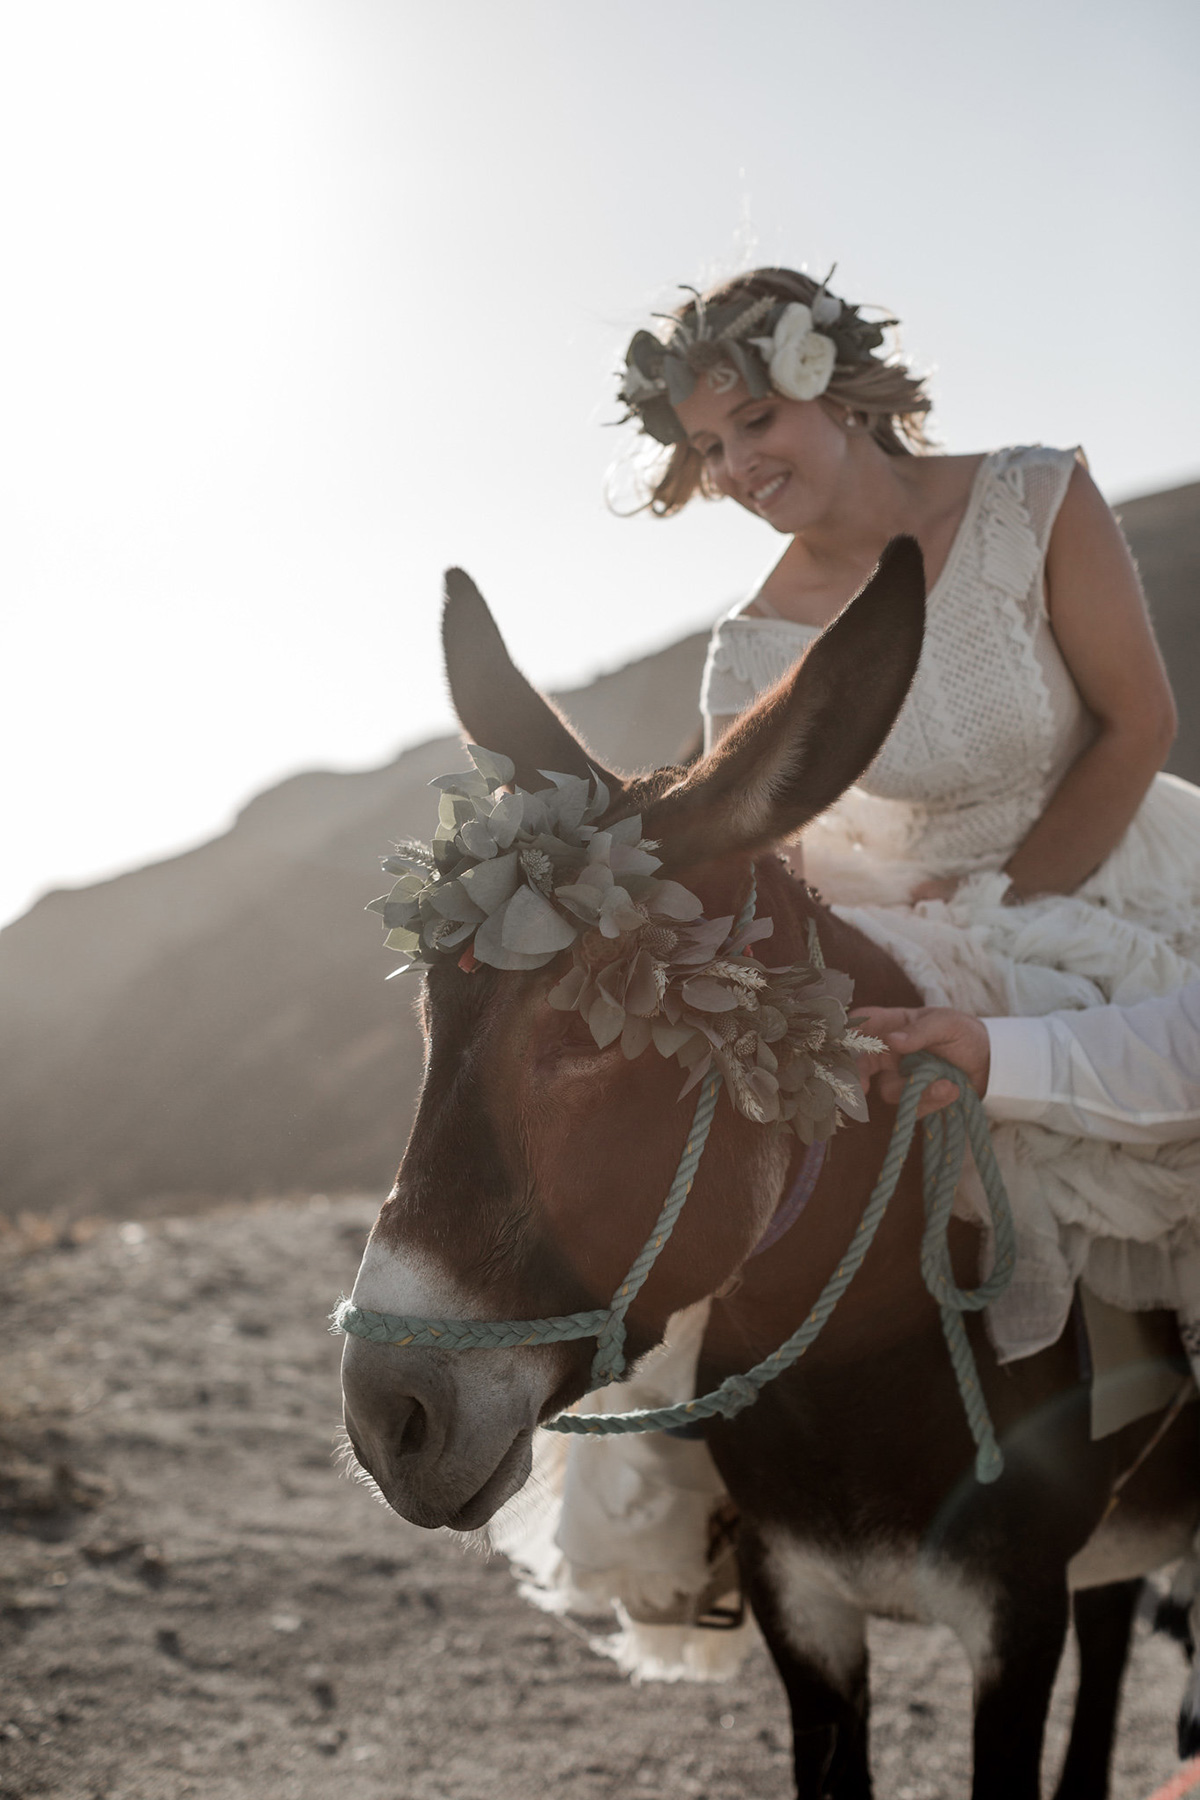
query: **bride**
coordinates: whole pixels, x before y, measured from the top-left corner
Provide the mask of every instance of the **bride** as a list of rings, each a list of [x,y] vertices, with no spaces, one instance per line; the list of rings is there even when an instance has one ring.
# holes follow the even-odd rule
[[[929,1003],[985,1014],[1033,1014],[1162,994],[1200,972],[1200,789],[1158,772],[1174,735],[1174,705],[1132,562],[1118,527],[1078,451],[1026,446],[965,455],[932,454],[923,426],[931,404],[920,382],[883,350],[883,329],[805,274],[762,268],[689,300],[655,333],[634,334],[620,391],[630,417],[662,447],[648,480],[650,508],[666,518],[698,495],[735,501],[787,541],[763,581],[715,626],[701,687],[706,747],[788,669],[863,583],[892,535],[911,533],[923,550],[928,586],[926,642],[914,686],[882,751],[854,789],[808,830],[789,860],[904,967]],[[1001,1358],[1026,1356],[1059,1338],[1079,1278],[1104,1300],[1133,1309],[1170,1306],[1189,1324],[1200,1320],[1200,1142],[1135,1149],[1009,1123],[992,1134],[1018,1224],[1019,1275],[988,1319]],[[663,1607],[637,1571],[671,1570],[677,1596],[687,1585],[683,1540],[714,1495],[702,1446],[654,1438],[573,1445],[562,1513],[548,1515],[539,1573],[545,1585],[611,1594],[636,1620],[687,1620],[686,1603]],[[671,1397],[687,1388],[702,1320],[686,1322],[642,1381]],[[671,1672],[701,1673],[693,1645],[682,1639],[664,1653]],[[621,1654],[645,1668],[651,1633],[631,1627]]]

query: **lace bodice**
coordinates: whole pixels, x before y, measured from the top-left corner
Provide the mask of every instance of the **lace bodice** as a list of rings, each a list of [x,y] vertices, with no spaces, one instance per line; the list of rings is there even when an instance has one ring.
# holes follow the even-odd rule
[[[1066,770],[1090,740],[1095,728],[1058,649],[1044,603],[1043,568],[1050,535],[1077,453],[1037,446],[999,450],[984,458],[943,572],[927,598],[927,634],[914,685],[880,754],[828,821],[875,856],[918,864],[927,872],[954,876],[1000,866],[1030,829]],[[740,712],[789,668],[817,634],[816,628],[776,618],[747,618],[736,608],[714,627],[703,679],[701,705],[710,742],[713,720]]]

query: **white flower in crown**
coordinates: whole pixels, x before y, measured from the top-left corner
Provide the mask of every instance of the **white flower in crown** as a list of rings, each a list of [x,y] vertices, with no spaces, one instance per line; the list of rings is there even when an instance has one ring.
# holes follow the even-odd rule
[[[805,303],[793,302],[786,307],[777,324],[771,338],[758,338],[750,340],[764,355],[772,386],[785,397],[796,400],[813,400],[824,392],[832,376],[836,360],[836,348],[832,339],[815,329],[812,310]]]

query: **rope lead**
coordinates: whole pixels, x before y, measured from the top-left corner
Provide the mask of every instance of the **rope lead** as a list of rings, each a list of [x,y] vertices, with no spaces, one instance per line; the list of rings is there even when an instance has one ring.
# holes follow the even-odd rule
[[[996,1481],[1004,1467],[962,1316],[987,1306],[1009,1285],[1015,1266],[1015,1238],[1011,1211],[980,1103],[961,1071],[928,1052],[904,1058],[901,1066],[908,1078],[878,1179],[843,1259],[802,1324],[787,1341],[745,1374],[730,1375],[711,1393],[660,1408],[605,1414],[565,1413],[547,1422],[546,1429],[575,1434],[606,1435],[673,1429],[715,1416],[732,1419],[753,1403],[763,1388],[790,1367],[810,1348],[864,1260],[892,1197],[912,1144],[920,1098],[935,1081],[949,1078],[958,1089],[958,1100],[926,1120],[923,1165],[925,1219],[920,1261],[924,1284],[936,1304],[966,1419],[976,1446],[975,1474],[981,1484]],[[342,1300],[333,1314],[333,1327],[375,1342],[434,1345],[447,1349],[510,1347],[594,1337],[598,1344],[591,1375],[594,1389],[618,1378],[624,1368],[624,1318],[682,1209],[712,1123],[721,1078],[715,1072],[703,1084],[678,1171],[651,1235],[608,1309],[532,1321],[431,1321],[371,1313]],[[961,1289],[954,1280],[947,1237],[952,1206],[968,1143],[983,1184],[992,1225],[994,1252],[991,1274],[974,1289]]]

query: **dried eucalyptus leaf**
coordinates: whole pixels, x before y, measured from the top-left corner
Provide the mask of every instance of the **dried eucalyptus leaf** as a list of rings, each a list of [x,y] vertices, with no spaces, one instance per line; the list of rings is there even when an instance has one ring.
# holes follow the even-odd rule
[[[467,744],[466,749],[479,774],[483,779],[489,792],[512,783],[515,778],[515,765],[507,756],[473,744]]]
[[[703,1011],[721,1013],[735,1010],[740,1003],[740,996],[731,986],[712,977],[699,974],[686,979],[681,989],[682,996],[687,1005]]]
[[[587,971],[576,963],[547,995],[548,1003],[557,1010],[569,1011],[574,1009],[588,980]]]
[[[640,415],[644,430],[657,441],[668,446],[683,441],[686,435],[670,401],[666,397],[657,396],[641,404]]]
[[[458,881],[483,914],[491,914],[517,891],[521,876],[520,858],[518,852],[508,852],[464,870]]]
[[[687,400],[695,389],[695,376],[691,368],[683,357],[668,351],[663,360],[662,372],[666,382],[667,396],[672,408]]]
[[[675,1057],[695,1034],[691,1026],[684,1024],[672,1024],[655,1020],[651,1025],[652,1037],[655,1047],[664,1058]]]
[[[599,1048],[605,1048],[621,1035],[625,1022],[624,1008],[601,993],[589,1008],[586,1021]]]
[[[454,879],[431,889],[427,896],[427,904],[440,917],[457,922],[481,923],[487,912],[473,900],[460,879]]]
[[[660,372],[664,351],[661,341],[650,332],[643,329],[634,334],[627,351],[627,362],[648,380],[656,379]]]
[[[647,852],[630,845],[612,842],[610,853],[610,866],[615,874],[624,877],[631,875],[652,875],[654,870],[661,866],[661,860]]]
[[[522,825],[524,806],[524,796],[519,792],[501,795],[494,805],[487,821],[487,828],[499,849],[504,850],[508,849]]]
[[[703,909],[703,904],[695,894],[673,880],[658,881],[653,893],[654,912],[676,920],[689,921],[699,917]]]
[[[381,908],[372,910],[381,910],[385,926],[391,929],[399,927],[409,927],[419,914],[419,907],[415,901],[408,899],[396,900],[388,896]]]
[[[678,1098],[682,1099],[703,1080],[709,1071],[712,1061],[711,1051],[692,1067],[688,1077],[680,1091]]]
[[[613,842],[629,845],[639,845],[642,841],[642,824],[640,815],[633,814],[604,827]]]
[[[638,952],[631,965],[624,995],[624,1003],[628,1012],[647,1018],[657,1011],[659,1003],[659,989],[656,977],[654,959],[644,950]]]
[[[532,954],[522,952],[504,943],[502,933],[507,912],[512,900],[487,917],[476,931],[472,945],[476,958],[494,968],[505,970],[529,970],[542,967],[553,958],[554,951]],[[529,893],[528,888],[519,892]]]
[[[418,933],[404,928],[398,928],[390,931],[384,941],[386,948],[414,954],[420,949],[420,937]]]
[[[478,773],[471,771],[464,771],[434,778],[427,784],[446,793],[475,798],[486,798],[490,791],[485,780]]]
[[[497,844],[489,828],[489,823],[476,819],[466,821],[458,834],[461,847],[467,854],[483,859],[490,859],[496,855]]]
[[[474,802],[469,798],[455,793],[443,792],[439,801],[439,822],[448,832],[456,833],[466,821],[476,819],[478,815]]]
[[[576,929],[542,895],[530,888],[521,886],[505,907],[501,938],[505,948],[524,954],[544,955],[548,958],[575,941]]]

